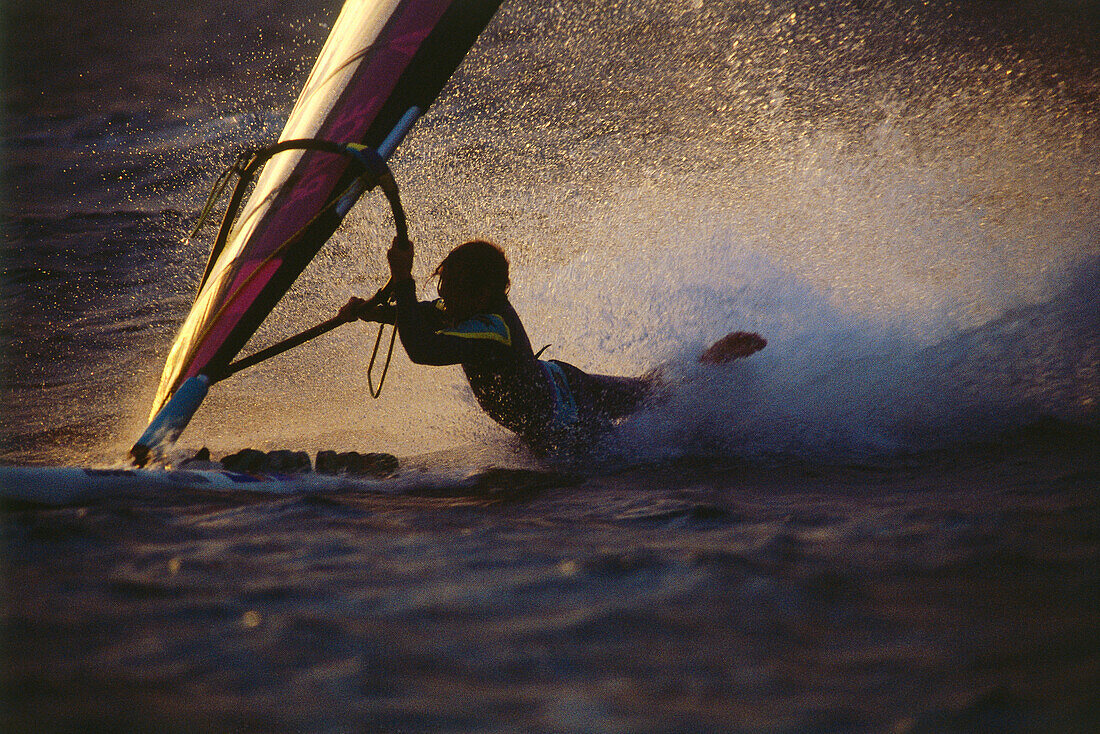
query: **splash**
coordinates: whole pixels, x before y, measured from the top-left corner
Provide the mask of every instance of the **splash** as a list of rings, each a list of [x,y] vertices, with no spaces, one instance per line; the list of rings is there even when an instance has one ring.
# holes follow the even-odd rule
[[[799,4],[688,3],[671,14],[649,3],[608,4],[601,24],[568,9],[511,4],[455,79],[462,89],[433,112],[394,163],[408,199],[421,270],[426,272],[452,245],[475,236],[501,242],[513,260],[513,299],[536,345],[552,344],[547,354],[595,372],[638,375],[661,365],[680,372],[685,388],[624,428],[625,442],[644,457],[696,453],[855,455],[898,452],[996,432],[1040,417],[1094,421],[1097,332],[1089,303],[1071,295],[1098,253],[1100,166],[1094,72],[1067,73],[1066,60],[1082,50],[1071,42],[1045,49],[1011,12],[992,24],[943,5],[807,8]],[[510,440],[476,411],[457,370],[427,370],[398,359],[391,395],[375,405],[363,402],[364,335],[348,333],[311,354],[299,354],[294,376],[251,375],[214,410],[240,416],[216,431],[232,442],[255,421],[257,393],[280,419],[259,431],[275,441],[329,441],[398,452]],[[268,328],[301,323],[323,303],[334,310],[348,292],[368,292],[382,280],[377,233],[387,229],[383,210],[366,205],[307,274]],[[707,344],[734,329],[758,330],[771,342],[765,353],[725,371],[702,373],[692,362]]]

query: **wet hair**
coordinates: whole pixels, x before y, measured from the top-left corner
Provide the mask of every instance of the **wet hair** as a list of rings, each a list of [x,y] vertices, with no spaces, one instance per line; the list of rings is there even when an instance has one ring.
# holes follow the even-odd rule
[[[476,240],[467,242],[454,248],[437,267],[432,275],[441,281],[445,279],[449,285],[465,293],[472,294],[486,288],[493,303],[504,300],[509,288],[509,263],[503,251],[496,245],[486,241]]]

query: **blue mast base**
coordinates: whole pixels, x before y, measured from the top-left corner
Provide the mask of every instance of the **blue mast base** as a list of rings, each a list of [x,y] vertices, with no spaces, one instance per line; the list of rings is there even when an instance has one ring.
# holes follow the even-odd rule
[[[131,449],[130,456],[137,466],[144,466],[150,458],[160,453],[166,445],[173,443],[182,432],[198,409],[209,390],[211,382],[208,376],[200,374],[185,381],[152,420],[146,430]]]

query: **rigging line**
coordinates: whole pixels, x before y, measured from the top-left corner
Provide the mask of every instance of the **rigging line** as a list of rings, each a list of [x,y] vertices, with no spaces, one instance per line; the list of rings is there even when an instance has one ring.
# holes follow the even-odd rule
[[[217,201],[221,196],[234,172],[239,176],[243,173],[242,162],[253,155],[253,151],[249,150],[238,154],[234,162],[223,171],[215,182],[198,218],[197,222],[187,237],[192,238],[196,236],[201,228],[205,226],[212,210]]]
[[[378,352],[384,331],[384,324],[380,324],[378,333],[369,363],[367,372],[368,390],[372,398],[378,399],[381,393],[388,371],[392,357],[397,331],[396,323],[391,333],[391,338],[381,376],[377,388],[374,387],[372,375]]]

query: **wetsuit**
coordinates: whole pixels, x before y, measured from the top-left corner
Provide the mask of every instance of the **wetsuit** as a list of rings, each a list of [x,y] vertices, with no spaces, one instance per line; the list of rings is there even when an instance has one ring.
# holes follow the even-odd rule
[[[396,327],[405,350],[414,363],[429,365],[461,364],[478,404],[493,420],[517,434],[535,450],[575,449],[611,425],[613,420],[636,410],[648,393],[649,383],[642,379],[588,374],[566,362],[537,360],[527,334],[515,310],[505,298],[492,312],[478,314],[456,325],[446,321],[441,301],[417,302],[413,280],[405,280],[396,286]]]

